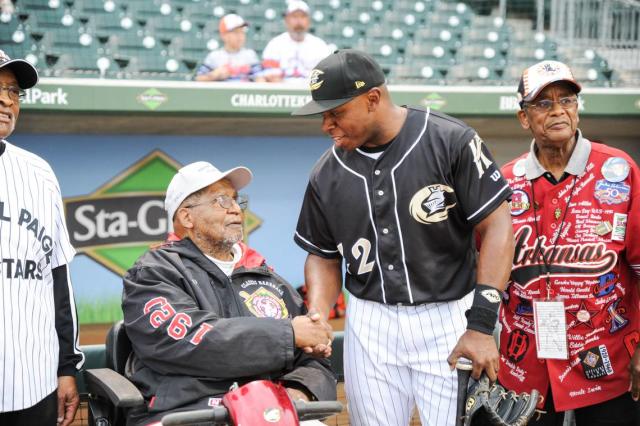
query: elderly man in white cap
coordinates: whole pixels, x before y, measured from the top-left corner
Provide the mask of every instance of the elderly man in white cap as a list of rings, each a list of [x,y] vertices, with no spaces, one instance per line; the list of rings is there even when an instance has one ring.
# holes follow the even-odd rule
[[[157,421],[168,412],[211,407],[236,382],[241,385],[258,378],[276,380],[284,384],[293,400],[335,400],[336,382],[326,359],[317,358],[305,352],[330,342],[332,337],[329,325],[312,315],[307,316],[302,300],[293,287],[264,264],[248,266],[238,264],[242,257],[243,213],[247,201],[236,193],[250,182],[252,175],[248,168],[238,167],[223,172],[206,162],[195,162],[180,169],[168,186],[165,207],[179,239],[144,253],[124,277],[123,307],[125,326],[133,346],[128,376],[140,389],[147,403],[145,410],[129,414],[132,424],[146,425]]]
[[[306,83],[311,71],[317,63],[331,53],[329,46],[321,39],[308,32],[311,24],[309,7],[306,2],[299,0],[290,0],[287,5],[284,20],[287,31],[271,39],[263,51],[263,74],[267,81],[274,82],[282,81]]]
[[[581,86],[565,63],[554,61],[542,61],[524,70],[517,92],[521,109],[516,113],[520,124],[532,137],[529,151],[504,166],[502,172],[513,191],[510,204],[516,243],[513,267],[499,318],[502,324],[500,351],[501,357],[498,379],[504,386],[517,392],[532,388],[539,389],[545,398],[540,404],[546,413],[533,425],[562,425],[565,410],[574,410],[577,426],[637,426],[640,422],[640,351],[638,279],[640,275],[640,170],[632,158],[621,150],[588,140],[578,128]]]

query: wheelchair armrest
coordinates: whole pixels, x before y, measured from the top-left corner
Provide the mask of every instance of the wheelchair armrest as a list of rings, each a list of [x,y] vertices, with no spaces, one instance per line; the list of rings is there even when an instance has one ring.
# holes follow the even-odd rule
[[[143,397],[137,388],[127,379],[113,370],[106,368],[100,368],[96,369],[91,369],[84,371],[88,392],[110,400],[113,405],[118,408],[129,408],[139,406],[144,404]]]

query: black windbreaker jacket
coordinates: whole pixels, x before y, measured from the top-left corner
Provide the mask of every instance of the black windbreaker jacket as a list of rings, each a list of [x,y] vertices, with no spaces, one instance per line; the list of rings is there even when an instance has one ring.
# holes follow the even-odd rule
[[[306,313],[303,301],[293,287],[265,265],[255,268],[236,268],[230,279],[187,238],[146,252],[124,276],[123,305],[125,328],[134,348],[127,366],[127,375],[140,389],[147,401],[150,414],[170,410],[207,397],[222,396],[235,381],[240,385],[256,379],[278,380],[287,386],[307,389],[317,400],[336,400],[336,382],[328,360],[315,359],[295,347],[291,318]]]

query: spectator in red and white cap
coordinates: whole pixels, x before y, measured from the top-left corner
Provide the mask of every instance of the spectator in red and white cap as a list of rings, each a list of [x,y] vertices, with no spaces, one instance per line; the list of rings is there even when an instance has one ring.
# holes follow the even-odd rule
[[[320,38],[308,33],[311,24],[309,7],[306,2],[299,0],[288,1],[284,19],[287,31],[275,37],[268,43],[263,52],[263,74],[267,81],[275,82],[280,81],[306,81],[311,71],[319,61],[323,59],[331,53],[328,45]]]
[[[219,27],[220,36],[223,42],[223,47],[210,52],[207,56],[198,70],[195,79],[199,81],[243,81],[264,80],[255,74],[260,70],[260,61],[255,51],[244,47],[246,40],[246,32],[248,24],[242,17],[236,14],[227,14],[220,20]]]

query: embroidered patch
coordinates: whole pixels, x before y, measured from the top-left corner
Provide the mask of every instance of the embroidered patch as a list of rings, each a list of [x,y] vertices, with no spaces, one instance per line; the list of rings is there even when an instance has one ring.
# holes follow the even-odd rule
[[[531,206],[529,196],[525,191],[521,190],[514,190],[509,204],[512,216],[518,216],[529,210],[530,206]]]
[[[261,287],[250,294],[245,291],[241,291],[239,294],[244,300],[245,305],[254,316],[262,318],[268,318],[283,319],[288,317],[289,313],[283,300],[275,295],[271,292],[263,287]]]
[[[507,356],[512,362],[517,363],[523,359],[527,352],[529,347],[529,335],[521,330],[517,329],[512,333],[510,334],[507,346]]]
[[[604,322],[612,324],[609,330],[610,333],[614,333],[618,331],[628,325],[629,320],[622,315],[626,313],[626,307],[618,306],[622,299],[617,299],[610,304],[609,304],[607,308],[607,312],[609,316]]]
[[[599,277],[599,282],[596,284],[594,284],[592,294],[597,298],[603,297],[611,293],[615,288],[616,281],[617,275],[611,272]]]
[[[594,227],[594,231],[597,235],[602,236],[603,236],[607,234],[613,230],[612,226],[610,222],[609,221],[605,221],[600,223]]]
[[[454,191],[451,187],[441,184],[433,184],[423,188],[414,194],[410,202],[409,211],[412,217],[421,224],[430,224],[440,222],[448,219],[448,210],[452,208],[456,205]]]
[[[585,377],[589,380],[597,379],[606,376],[611,375],[614,373],[608,353],[607,349],[605,345],[598,345],[600,346],[590,348],[585,351],[579,352],[579,356]]]
[[[619,213],[614,214],[613,228],[611,238],[612,241],[623,241],[625,240],[627,221],[627,214]]]
[[[629,201],[630,186],[624,183],[612,182],[603,179],[596,181],[594,194],[595,198],[602,204],[614,205]]]

